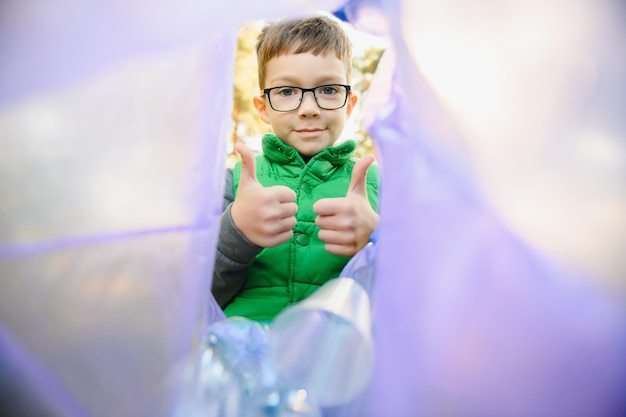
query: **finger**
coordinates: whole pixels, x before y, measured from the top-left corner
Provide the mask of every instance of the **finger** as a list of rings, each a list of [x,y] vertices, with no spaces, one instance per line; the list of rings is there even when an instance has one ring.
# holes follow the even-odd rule
[[[351,178],[351,182],[348,190],[348,194],[355,193],[362,195],[367,195],[366,190],[366,184],[367,172],[370,166],[374,161],[374,155],[366,155],[358,160],[353,169]]]
[[[343,231],[329,230],[324,229],[318,232],[318,238],[327,244],[333,244],[345,246],[351,245],[354,246],[356,245],[356,233],[348,233]]]
[[[280,225],[281,223],[282,230],[287,231],[291,230],[295,228],[297,224],[297,220],[294,216],[290,216],[280,220]]]
[[[338,208],[344,198],[325,198],[321,199],[314,203],[313,208],[314,213],[320,216],[329,216],[338,213]]]
[[[297,196],[295,192],[290,188],[286,186],[280,185],[269,187],[267,189],[271,189],[276,200],[281,203],[291,203],[295,201]]]
[[[290,240],[293,236],[293,232],[292,230],[288,230],[281,233],[277,234],[276,234],[266,239],[263,246],[266,247],[274,247],[279,245]]]
[[[294,218],[294,222],[295,221],[295,217],[293,217],[297,214],[298,208],[298,207],[296,203],[290,202],[292,203],[284,203],[280,204],[280,209],[279,218],[283,219],[286,218]]]
[[[240,182],[248,182],[253,181],[258,183],[256,175],[256,163],[254,153],[247,146],[242,143],[235,144],[235,150],[240,154],[242,163]]]
[[[340,231],[339,230],[347,231],[356,229],[355,217],[351,216],[339,214],[336,215],[320,216],[316,216],[315,222],[316,226],[321,229],[334,230]]]
[[[325,244],[324,248],[328,252],[335,255],[344,256],[351,256],[355,255],[358,251],[356,245],[349,245],[349,246],[333,244]]]
[[[291,216],[286,218],[280,219],[275,220],[269,223],[262,224],[260,227],[262,233],[268,236],[278,235],[287,232],[291,231],[296,226],[297,222],[295,217]]]
[[[271,221],[275,222],[287,219],[294,222],[293,226],[295,226],[296,219],[295,216],[298,210],[298,206],[294,203],[285,203],[276,205],[264,211],[264,215],[259,216],[259,220]]]

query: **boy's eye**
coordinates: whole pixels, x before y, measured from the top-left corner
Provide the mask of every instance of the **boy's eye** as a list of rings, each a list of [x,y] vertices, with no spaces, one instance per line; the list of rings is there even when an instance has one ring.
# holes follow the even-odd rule
[[[294,88],[286,87],[285,88],[281,88],[276,90],[275,94],[276,94],[283,97],[290,97],[296,94],[297,94]]]
[[[318,89],[317,93],[323,95],[333,95],[338,93],[338,88],[335,86],[323,86]]]

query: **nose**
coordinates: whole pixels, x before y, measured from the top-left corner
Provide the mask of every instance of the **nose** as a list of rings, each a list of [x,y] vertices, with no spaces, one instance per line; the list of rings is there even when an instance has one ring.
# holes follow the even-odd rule
[[[302,101],[298,110],[299,115],[303,117],[307,117],[316,116],[320,114],[320,109],[315,99],[314,95],[312,91],[308,91],[303,94]]]

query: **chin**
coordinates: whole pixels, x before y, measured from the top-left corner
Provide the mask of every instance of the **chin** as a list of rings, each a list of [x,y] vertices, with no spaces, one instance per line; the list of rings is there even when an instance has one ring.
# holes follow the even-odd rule
[[[314,149],[306,148],[307,149],[302,149],[299,153],[304,156],[308,157],[312,157],[316,155],[321,152],[324,148],[318,148]]]
[[[324,147],[316,146],[318,145],[308,144],[300,144],[300,146],[293,146],[301,155],[312,156],[313,156],[320,152],[323,148]]]

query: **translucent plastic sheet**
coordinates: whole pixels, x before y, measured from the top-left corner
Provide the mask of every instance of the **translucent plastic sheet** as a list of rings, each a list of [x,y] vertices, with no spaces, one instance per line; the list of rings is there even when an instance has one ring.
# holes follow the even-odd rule
[[[624,36],[623,6],[618,3],[585,3],[573,9],[568,2],[451,2],[416,2],[384,3],[383,8],[395,49],[395,65],[382,66],[373,94],[389,94],[388,104],[373,103],[370,130],[382,154],[383,182],[375,304],[376,366],[364,415],[428,416],[433,415],[491,416],[618,415],[624,411],[624,278],[626,271],[620,252],[625,236],[625,164],[624,119],[618,114],[626,99],[623,93],[626,57],[618,39]],[[363,26],[376,19],[364,13]]]
[[[383,174],[376,282],[372,293],[375,351],[373,375],[354,415],[424,416],[439,415],[486,416],[611,416],[621,413],[625,386],[624,293],[625,266],[622,253],[626,237],[624,86],[625,81],[624,9],[620,2],[510,1],[449,2],[407,1],[214,2],[186,1],[41,2],[28,0],[0,3],[0,402],[7,415],[72,416],[139,416],[156,409],[191,377],[167,386],[168,376],[191,356],[206,326],[221,316],[209,294],[230,109],[236,28],[247,19],[300,15],[343,7],[346,18],[359,28],[388,37],[392,45],[373,83],[366,122],[377,143]],[[209,385],[233,414],[238,390],[226,370]]]

